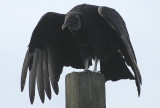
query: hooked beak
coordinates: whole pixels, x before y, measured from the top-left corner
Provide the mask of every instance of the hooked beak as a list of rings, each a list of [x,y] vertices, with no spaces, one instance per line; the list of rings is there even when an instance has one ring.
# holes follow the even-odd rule
[[[62,26],[62,30],[64,31],[68,26],[69,25],[65,22]]]

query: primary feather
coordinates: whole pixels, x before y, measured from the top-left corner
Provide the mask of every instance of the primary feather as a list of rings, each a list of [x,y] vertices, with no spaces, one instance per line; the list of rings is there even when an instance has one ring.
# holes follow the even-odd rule
[[[25,90],[24,89],[26,78],[29,64],[29,48],[26,53],[23,65],[21,77],[21,91]]]
[[[49,99],[51,99],[51,92],[50,83],[48,69],[48,54],[46,50],[44,48],[43,53],[43,73],[44,85],[45,91]]]
[[[43,53],[41,49],[39,49],[39,56],[38,60],[39,58],[36,70],[37,78],[37,83],[39,95],[42,102],[44,103],[44,85],[43,72]]]
[[[38,62],[39,54],[38,48],[37,50],[36,48],[34,54],[33,52],[33,57],[34,57],[32,66],[29,77],[29,93],[31,105],[33,103],[35,94],[35,88],[36,74],[36,70]]]

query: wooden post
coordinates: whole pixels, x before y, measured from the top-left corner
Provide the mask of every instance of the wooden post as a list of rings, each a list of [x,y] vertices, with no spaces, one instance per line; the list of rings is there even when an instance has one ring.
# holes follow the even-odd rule
[[[66,76],[66,108],[106,108],[105,93],[105,79],[103,75],[102,74],[89,71],[85,72],[75,72],[71,73]]]

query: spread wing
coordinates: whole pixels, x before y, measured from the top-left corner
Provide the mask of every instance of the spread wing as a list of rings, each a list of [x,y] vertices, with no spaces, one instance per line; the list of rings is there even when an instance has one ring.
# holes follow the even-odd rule
[[[118,44],[118,49],[120,53],[121,53],[125,60],[128,65],[131,66],[131,67],[133,71],[135,76],[135,80],[138,91],[138,95],[140,95],[140,89],[141,91],[140,85],[142,84],[140,70],[139,72],[139,68],[138,68],[136,59],[135,54],[130,41],[128,32],[124,21],[118,12],[117,12],[113,9],[107,7],[101,6],[103,7],[99,7],[98,10],[99,13],[113,29],[117,32],[118,36],[117,38],[119,43]]]
[[[73,42],[72,37],[68,31],[62,31],[61,27],[63,23],[65,15],[49,12],[42,16],[42,17],[35,28],[32,34],[31,41],[30,39],[29,47],[26,54],[23,65],[21,77],[21,91],[23,91],[25,84],[26,77],[28,69],[28,67],[30,72],[29,75],[29,90],[30,102],[33,103],[35,94],[35,84],[37,79],[37,86],[40,98],[42,102],[44,102],[45,94],[45,92],[50,100],[51,98],[51,93],[50,82],[56,94],[58,94],[59,90],[58,86],[58,82],[64,66],[72,66],[70,67],[81,69],[79,68],[84,68],[83,64],[79,55],[78,49],[76,47]]]

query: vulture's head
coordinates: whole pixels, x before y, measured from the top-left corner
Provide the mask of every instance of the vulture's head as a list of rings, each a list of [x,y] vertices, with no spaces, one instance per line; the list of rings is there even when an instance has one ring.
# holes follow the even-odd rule
[[[64,25],[63,23],[62,28],[64,31],[67,27],[72,33],[74,33],[80,30],[81,28],[81,22],[80,15],[78,13],[72,12],[68,12],[70,13],[67,13],[64,20]]]

